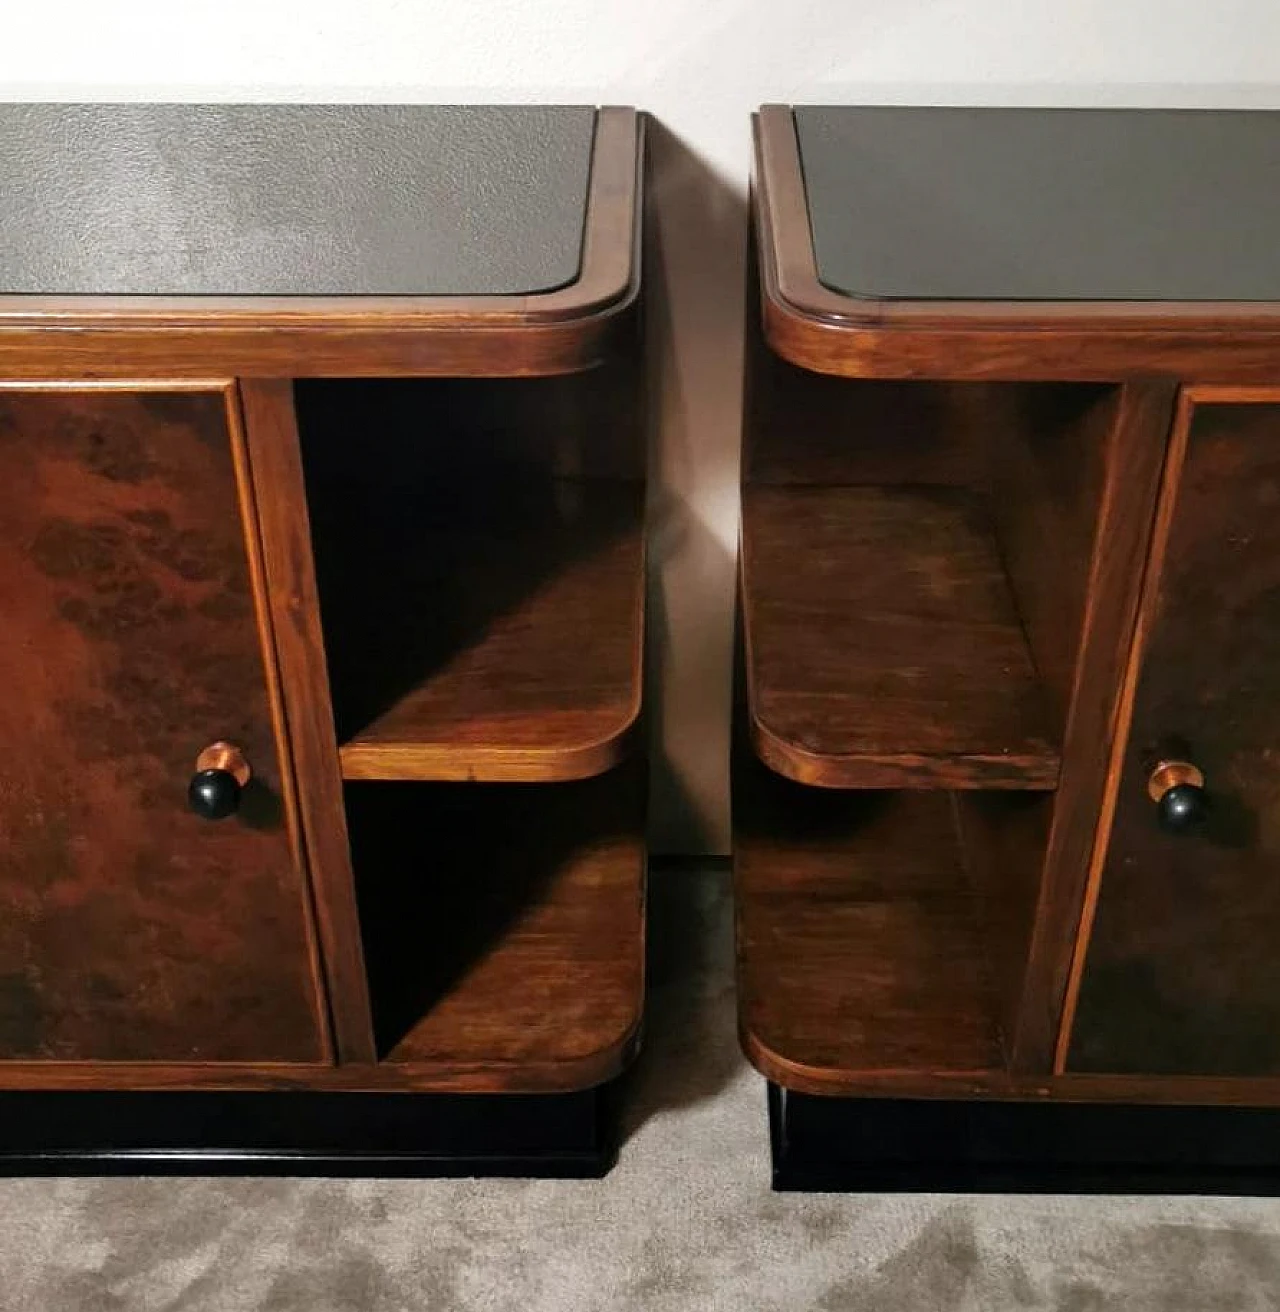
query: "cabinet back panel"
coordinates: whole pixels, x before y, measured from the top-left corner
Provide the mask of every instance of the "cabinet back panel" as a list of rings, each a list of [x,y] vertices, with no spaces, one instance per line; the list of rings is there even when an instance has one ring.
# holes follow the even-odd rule
[[[111,1061],[313,1061],[327,1056],[304,882],[292,850],[234,462],[225,390],[172,392],[86,389],[0,389],[0,797],[0,1057]],[[237,816],[212,824],[188,812],[185,794],[198,752],[220,738],[241,745],[255,772]]]

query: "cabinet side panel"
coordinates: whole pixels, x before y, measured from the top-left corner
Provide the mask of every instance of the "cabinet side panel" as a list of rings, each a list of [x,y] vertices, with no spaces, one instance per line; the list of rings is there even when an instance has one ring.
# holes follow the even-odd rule
[[[239,503],[225,390],[155,391],[84,387],[0,391],[0,728],[0,1058],[112,1061],[317,1061],[327,1056],[321,1001],[312,968],[305,883],[294,857]],[[238,814],[217,824],[199,819],[187,809],[185,792],[201,749],[221,739],[240,745],[254,770]]]

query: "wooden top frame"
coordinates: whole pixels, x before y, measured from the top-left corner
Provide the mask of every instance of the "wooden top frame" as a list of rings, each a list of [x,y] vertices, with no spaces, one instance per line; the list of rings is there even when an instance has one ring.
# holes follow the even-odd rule
[[[763,106],[754,120],[755,161],[753,193],[764,333],[773,350],[794,364],[819,373],[866,378],[1108,381],[1132,377],[1180,377],[1197,381],[1252,383],[1272,381],[1280,374],[1280,303],[1077,301],[942,301],[857,298],[829,290],[818,278],[794,117],[790,106]]]
[[[640,285],[639,208],[643,121],[632,108],[605,107],[597,113],[579,278],[568,286],[547,292],[520,296],[216,297],[0,296],[0,375],[28,379],[64,377],[124,378],[159,374],[174,378],[225,374],[246,377],[397,376],[530,376],[577,372],[598,364],[627,330]]]

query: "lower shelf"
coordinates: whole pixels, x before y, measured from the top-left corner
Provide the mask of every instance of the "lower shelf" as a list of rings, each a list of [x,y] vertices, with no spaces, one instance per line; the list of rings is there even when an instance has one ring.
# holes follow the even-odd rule
[[[817,1093],[855,1092],[863,1081],[897,1072],[914,1075],[977,1076],[1004,1068],[995,992],[988,967],[978,896],[970,884],[962,861],[950,794],[943,792],[833,792],[793,784],[747,757],[734,766],[734,810],[740,1025],[746,1053],[766,1076],[792,1088]]]
[[[383,1062],[413,1072],[415,1086],[458,1091],[555,1092],[588,1088],[612,1078],[626,1065],[637,1043],[643,1004],[645,762],[638,758],[596,779],[561,785],[349,784],[348,816],[378,1045]]]
[[[814,1191],[1114,1192],[1280,1194],[1280,1110],[1263,1108],[890,1100],[817,1097],[789,1092],[770,1083],[768,1093],[774,1188],[781,1190]]]
[[[237,1175],[598,1177],[609,1170],[615,1153],[612,1089],[604,1088],[571,1094],[522,1096],[305,1093],[0,1092],[0,1175],[233,1174]]]

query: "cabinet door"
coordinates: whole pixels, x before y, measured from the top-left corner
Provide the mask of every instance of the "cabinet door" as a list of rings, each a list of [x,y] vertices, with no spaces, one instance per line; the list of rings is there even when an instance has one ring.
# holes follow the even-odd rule
[[[1252,393],[1197,388],[1183,397],[1171,442],[1126,698],[1132,709],[1128,735],[1115,762],[1115,807],[1066,1065],[1076,1071],[1228,1076],[1280,1073],[1280,567],[1280,390]],[[1199,822],[1172,833],[1163,828],[1154,795],[1184,779],[1183,809],[1163,821],[1195,821],[1200,799],[1194,772],[1152,773],[1170,759],[1202,771],[1206,808]]]
[[[304,871],[299,862],[277,725],[274,663],[267,640],[236,393],[233,386],[0,386],[0,1058],[107,1062],[316,1061],[328,1056]],[[220,740],[239,746],[253,772],[236,813],[215,823],[190,811],[186,794],[201,750]]]

